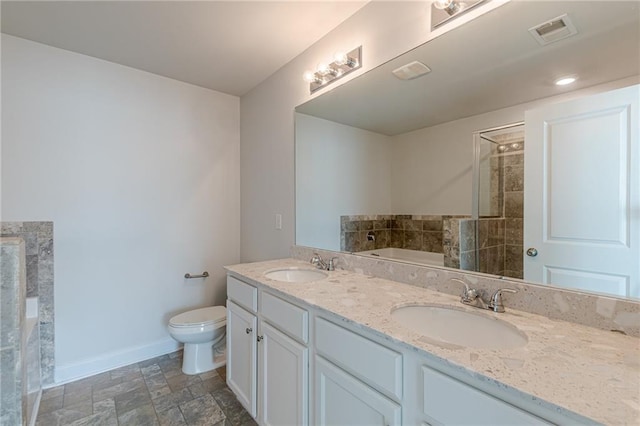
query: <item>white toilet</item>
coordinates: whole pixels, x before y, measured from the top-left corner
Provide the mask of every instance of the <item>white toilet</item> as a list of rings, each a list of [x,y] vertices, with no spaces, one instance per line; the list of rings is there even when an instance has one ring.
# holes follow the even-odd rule
[[[199,374],[226,365],[226,344],[225,340],[226,332],[226,308],[222,306],[215,306],[188,311],[172,317],[169,322],[168,331],[175,340],[184,344],[182,372],[190,375]]]

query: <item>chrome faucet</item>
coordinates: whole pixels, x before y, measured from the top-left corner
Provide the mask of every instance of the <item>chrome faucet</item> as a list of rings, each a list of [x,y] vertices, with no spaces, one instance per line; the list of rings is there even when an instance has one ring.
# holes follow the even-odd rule
[[[502,293],[504,292],[513,293],[517,293],[517,291],[512,289],[506,288],[501,288],[496,291],[491,298],[491,300],[488,306],[489,309],[500,313],[505,312],[505,311],[502,299]]]
[[[310,261],[310,263],[314,265],[319,269],[330,271],[334,271],[335,269],[335,264],[338,259],[338,257],[333,257],[327,262],[326,263],[318,253],[314,253],[314,255]]]
[[[516,293],[518,291],[507,288],[498,289],[493,295],[489,303],[487,304],[476,289],[470,288],[466,282],[460,279],[452,278],[449,280],[457,282],[464,286],[460,300],[463,304],[483,309],[487,309],[496,312],[501,313],[505,311],[502,299],[502,292]]]

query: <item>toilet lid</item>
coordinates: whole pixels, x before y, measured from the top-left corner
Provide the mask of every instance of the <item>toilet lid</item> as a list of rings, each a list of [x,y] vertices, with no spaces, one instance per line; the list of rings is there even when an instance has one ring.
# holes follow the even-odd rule
[[[170,325],[177,327],[182,327],[198,325],[206,325],[215,323],[226,320],[226,308],[223,306],[216,306],[210,307],[188,311],[175,316],[170,319]]]

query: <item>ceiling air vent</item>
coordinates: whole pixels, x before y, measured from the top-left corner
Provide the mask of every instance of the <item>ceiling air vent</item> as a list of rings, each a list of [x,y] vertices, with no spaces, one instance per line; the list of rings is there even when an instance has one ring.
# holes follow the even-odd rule
[[[573,35],[577,34],[577,30],[569,18],[568,15],[564,14],[529,29],[530,32],[539,44],[545,45],[564,39]]]
[[[431,72],[431,69],[424,64],[418,61],[414,61],[392,71],[393,74],[398,78],[402,80],[411,80]]]

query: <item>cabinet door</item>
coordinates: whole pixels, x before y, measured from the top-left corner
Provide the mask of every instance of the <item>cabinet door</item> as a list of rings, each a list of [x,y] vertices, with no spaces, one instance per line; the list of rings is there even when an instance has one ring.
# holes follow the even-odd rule
[[[256,383],[257,375],[256,369],[257,353],[257,318],[229,300],[227,300],[227,384],[247,411],[255,418],[257,413]]]
[[[544,420],[459,381],[427,367],[423,366],[424,394],[424,414],[430,419],[428,424],[437,425],[472,425],[477,426],[482,425],[493,426],[502,425],[507,426],[516,425],[520,426],[531,425],[549,425]]]
[[[261,425],[308,425],[308,349],[282,333],[265,322],[261,322],[261,340],[259,344],[260,409]]]
[[[401,407],[397,404],[357,379],[320,357],[315,356],[315,390],[314,405],[315,421],[317,425],[369,426],[374,425],[388,426],[401,424]]]

